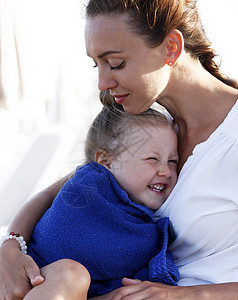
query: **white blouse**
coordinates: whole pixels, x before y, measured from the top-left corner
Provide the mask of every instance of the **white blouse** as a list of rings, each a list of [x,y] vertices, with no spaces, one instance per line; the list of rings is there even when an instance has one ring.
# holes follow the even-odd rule
[[[206,141],[196,146],[193,152],[181,170],[177,184],[168,199],[156,213],[157,217],[169,216],[173,229],[175,239],[171,245],[170,248],[174,256],[175,262],[179,269],[181,278],[178,284],[182,286],[215,283],[231,282],[238,281],[238,100],[222,124],[218,127]]]

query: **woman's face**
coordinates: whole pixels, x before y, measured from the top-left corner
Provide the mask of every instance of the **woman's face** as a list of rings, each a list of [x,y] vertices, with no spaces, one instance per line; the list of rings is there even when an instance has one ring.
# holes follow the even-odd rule
[[[86,49],[88,54],[93,60],[98,69],[98,87],[101,91],[105,91],[109,90],[115,101],[122,105],[126,111],[137,114],[146,110],[158,99],[158,96],[162,96],[169,79],[169,67],[165,62],[167,55],[167,50],[163,42],[160,46],[149,48],[145,43],[142,37],[133,33],[126,22],[127,15],[121,15],[104,16],[100,15],[92,18],[88,18],[86,22],[85,33]]]

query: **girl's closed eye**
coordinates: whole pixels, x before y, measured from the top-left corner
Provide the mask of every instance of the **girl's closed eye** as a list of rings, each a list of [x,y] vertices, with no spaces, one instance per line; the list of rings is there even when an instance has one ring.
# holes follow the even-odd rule
[[[155,157],[149,157],[145,160],[149,161],[160,162],[160,159]],[[172,159],[168,160],[168,163],[175,164],[177,165],[179,161],[177,160],[179,159]]]
[[[179,161],[177,160],[179,159],[172,159],[168,161],[169,163],[176,164],[177,165]]]
[[[155,157],[149,157],[145,159],[148,161],[154,161],[155,162],[159,161],[159,159]]]

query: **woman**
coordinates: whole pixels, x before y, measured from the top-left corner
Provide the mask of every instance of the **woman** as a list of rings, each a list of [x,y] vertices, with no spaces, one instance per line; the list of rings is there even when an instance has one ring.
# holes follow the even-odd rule
[[[175,239],[171,247],[181,274],[181,286],[171,287],[157,283],[141,282],[123,279],[125,286],[114,293],[114,299],[120,299],[128,294],[128,299],[204,299],[238,299],[237,269],[238,239],[237,167],[237,138],[236,127],[238,98],[237,83],[221,75],[213,59],[215,55],[206,37],[197,14],[195,0],[165,1],[90,0],[87,6],[87,19],[85,34],[87,53],[94,60],[99,72],[98,88],[103,91],[109,91],[117,103],[121,104],[126,111],[134,113],[145,111],[155,101],[164,106],[173,117],[178,129],[180,163],[179,168],[180,174],[178,183],[170,197],[158,212],[159,216],[166,215],[170,217],[174,229]],[[34,198],[35,207],[31,202],[15,219],[9,229],[19,231],[28,241],[36,222],[50,204],[62,184],[63,179]],[[34,279],[39,274],[36,267],[27,270],[26,264],[30,259],[21,253],[12,241],[7,241],[1,249],[1,260],[5,269],[14,269],[17,264],[18,282],[23,280],[22,272],[28,278]],[[12,285],[16,284],[10,271],[1,272],[2,282],[10,285],[6,293],[12,295]],[[20,282],[16,287],[26,290],[26,285]],[[29,210],[32,214],[29,220]],[[229,175],[229,180],[224,181]],[[39,282],[43,279],[38,277]]]

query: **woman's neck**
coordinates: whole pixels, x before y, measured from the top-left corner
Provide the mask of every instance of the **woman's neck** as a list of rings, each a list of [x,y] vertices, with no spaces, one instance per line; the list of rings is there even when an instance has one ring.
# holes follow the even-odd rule
[[[178,138],[179,140],[180,168],[181,168],[196,145],[206,140],[211,134],[223,121],[238,98],[238,91],[228,86],[217,79],[204,69],[199,62],[192,60],[188,64],[178,65],[171,75],[171,79],[166,90],[170,92],[161,96],[158,102],[166,108],[173,117],[175,122],[179,128]]]

